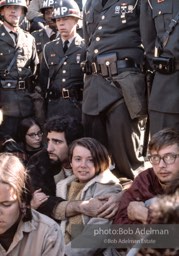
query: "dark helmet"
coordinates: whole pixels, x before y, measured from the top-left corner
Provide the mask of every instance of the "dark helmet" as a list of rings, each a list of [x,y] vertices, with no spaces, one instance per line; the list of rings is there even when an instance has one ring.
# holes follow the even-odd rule
[[[43,0],[43,3],[41,8],[40,9],[41,12],[44,13],[44,10],[48,8],[53,8],[54,6],[54,1],[52,0]]]
[[[8,6],[15,5],[24,7],[25,12],[27,12],[27,7],[26,0],[0,0],[0,8],[6,6]]]
[[[54,2],[54,6],[53,19],[56,19],[66,17],[75,17],[79,19],[81,19],[80,10],[78,4],[73,0],[57,0]]]

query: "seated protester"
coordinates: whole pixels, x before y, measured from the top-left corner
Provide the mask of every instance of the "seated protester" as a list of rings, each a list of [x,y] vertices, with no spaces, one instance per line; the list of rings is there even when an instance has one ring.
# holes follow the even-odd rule
[[[58,256],[64,256],[64,248],[63,237],[59,225],[51,219],[35,211],[30,208],[31,193],[28,187],[29,185],[27,173],[19,158],[9,153],[2,153],[0,156],[0,223],[0,255],[26,256],[24,255],[45,256],[49,255]]]
[[[126,190],[122,196],[118,210],[114,222],[115,224],[146,223],[150,223],[150,217],[149,210],[147,205],[149,200],[159,195],[166,194],[169,188],[179,174],[179,131],[171,128],[167,128],[160,131],[153,135],[149,144],[149,159],[151,163],[153,168],[150,168],[140,173],[135,179],[132,184],[130,188]]]
[[[60,180],[72,174],[72,171],[68,159],[68,147],[73,140],[83,137],[83,128],[81,122],[80,122],[74,118],[67,115],[61,116],[57,115],[48,119],[44,127],[45,139],[46,143],[46,147],[41,150],[36,154],[31,157],[28,163],[27,167],[31,181],[34,193],[32,204],[33,208],[37,209],[40,212],[54,219],[53,212],[53,208],[63,200],[57,197],[56,196],[56,183]],[[42,196],[41,192],[49,196],[45,197],[42,201]],[[39,205],[39,196],[41,200]]]
[[[172,195],[165,195],[158,197],[155,201],[150,207],[151,215],[150,213],[151,220],[151,224],[179,224],[179,190],[178,190]],[[172,249],[164,249],[144,248],[138,248],[135,255],[138,256],[178,256],[179,254],[179,250],[178,248]]]
[[[73,175],[57,183],[57,190],[56,192],[57,196],[61,197],[67,200],[89,200],[107,193],[119,193],[122,189],[122,188],[117,177],[113,175],[109,169],[110,163],[110,159],[107,151],[105,147],[96,140],[92,138],[85,137],[75,141],[70,145],[69,152],[69,158],[73,172]],[[60,208],[57,207],[55,211],[56,218],[61,219],[61,225],[63,234],[64,232],[66,246],[65,253],[67,256],[80,255],[96,255],[96,249],[76,249],[71,247],[72,234],[71,233],[71,225],[74,224],[106,224],[110,223],[110,220],[98,217],[92,218],[86,215],[82,214],[75,216],[66,216],[64,211],[63,213]],[[81,235],[85,239],[83,231]]]
[[[34,119],[32,118],[26,118],[22,120],[19,127],[19,142],[23,149],[26,154],[26,162],[28,162],[29,158],[36,153],[40,151],[43,147],[43,140],[42,142],[43,137],[43,133],[39,123]]]
[[[43,149],[31,157],[27,166],[32,183],[34,193],[32,202],[31,203],[32,207],[42,213],[58,221],[58,216],[54,216],[55,209],[57,205],[61,212],[67,211],[64,213],[69,216],[82,214],[94,217],[99,216],[103,218],[113,218],[118,208],[118,203],[122,193],[104,194],[100,197],[89,200],[81,201],[65,201],[60,197],[56,196],[56,184],[60,181],[72,175],[72,171],[68,156],[68,149],[70,144],[75,140],[83,137],[83,127],[80,121],[68,115],[63,116],[55,116],[48,119],[44,127],[47,144],[47,148]],[[68,203],[68,208],[66,207]]]
[[[2,153],[4,152],[9,153],[7,152],[11,153],[21,159],[21,161],[25,164],[27,160],[27,157],[25,152],[19,143],[18,143],[12,138],[8,135],[4,136],[3,136],[2,140],[1,138],[0,151]]]

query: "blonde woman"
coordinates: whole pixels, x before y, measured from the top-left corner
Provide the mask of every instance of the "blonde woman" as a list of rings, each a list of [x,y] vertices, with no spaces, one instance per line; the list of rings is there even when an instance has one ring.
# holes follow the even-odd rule
[[[0,255],[26,256],[30,255],[39,256],[63,256],[64,247],[62,234],[58,225],[51,219],[31,209],[30,206],[31,194],[28,188],[28,182],[26,170],[20,160],[15,156],[9,153],[2,153],[0,156]]]

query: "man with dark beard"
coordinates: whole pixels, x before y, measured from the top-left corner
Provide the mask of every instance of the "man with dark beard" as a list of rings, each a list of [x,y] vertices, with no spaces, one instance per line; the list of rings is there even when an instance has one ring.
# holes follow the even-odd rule
[[[85,201],[65,201],[61,198],[56,196],[56,183],[61,180],[71,175],[72,173],[71,167],[68,158],[68,147],[72,141],[83,136],[83,129],[81,123],[74,118],[69,116],[54,116],[48,120],[45,126],[45,130],[47,141],[47,149],[44,149],[31,157],[27,167],[31,179],[34,192],[33,199],[31,203],[32,207],[38,211],[49,216],[57,221],[59,221],[54,216],[55,210],[57,206],[61,208],[61,212],[65,212],[65,216],[73,216],[81,213],[93,217],[98,215],[102,217],[109,218],[113,217],[118,208],[118,204],[120,199],[120,195],[107,194],[103,197],[90,199]]]
[[[56,183],[61,179],[65,178],[72,173],[70,166],[68,162],[68,145],[74,140],[78,138],[82,137],[83,133],[82,125],[76,120],[68,116],[55,116],[47,121],[45,127],[45,131],[47,143],[47,148],[43,149],[32,157],[31,157],[29,162],[27,166],[32,182],[33,190],[35,191],[34,196],[41,199],[41,192],[49,196],[43,199],[44,203],[39,208],[35,203],[34,207],[44,214],[51,215],[51,209],[62,200],[55,197],[56,193]]]

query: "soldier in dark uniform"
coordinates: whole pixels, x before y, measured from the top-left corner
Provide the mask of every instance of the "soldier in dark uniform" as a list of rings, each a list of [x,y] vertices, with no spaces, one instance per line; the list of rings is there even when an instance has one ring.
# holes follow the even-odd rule
[[[38,63],[38,58],[35,43],[35,39],[28,33],[19,28],[19,24],[20,18],[23,13],[27,11],[26,2],[25,0],[8,0],[4,1],[0,0],[0,11],[3,18],[3,25],[0,26],[0,96],[0,104],[2,108],[4,116],[4,120],[0,128],[0,136],[8,135],[13,136],[11,137],[16,138],[18,125],[22,118],[34,115],[33,108],[33,104],[30,93],[34,91],[33,90],[31,80],[36,70],[36,67]]]
[[[37,51],[40,59],[41,61],[43,48],[46,43],[57,38],[55,37],[58,37],[59,33],[57,30],[57,27],[55,22],[52,18],[53,6],[53,1],[48,1],[44,0],[42,8],[39,10],[42,12],[44,20],[46,21],[46,25],[44,25],[44,28],[35,31],[31,33],[35,38]]]
[[[60,33],[61,37],[51,42],[47,43],[44,47],[42,64],[41,65],[40,79],[43,92],[47,97],[47,117],[50,117],[56,114],[60,115],[64,114],[68,114],[74,116],[80,120],[81,120],[81,106],[83,83],[83,73],[80,66],[80,62],[85,59],[85,48],[83,40],[77,33],[76,30],[78,19],[80,19],[80,11],[78,6],[75,1],[66,0],[62,0],[55,3],[54,8],[54,18],[56,21],[57,26]]]
[[[164,128],[169,127],[179,128],[179,35],[179,0],[143,0],[141,3],[141,33],[144,46],[146,53],[148,64],[149,64],[148,69],[154,72],[153,82],[149,102],[150,129],[151,135]]]
[[[138,117],[129,115],[129,111],[130,105],[126,108],[127,103],[123,96],[119,79],[125,83],[134,87],[138,84],[140,93],[143,94],[145,89],[144,76],[141,77],[140,66],[143,61],[143,50],[141,45],[141,41],[139,27],[139,1],[135,0],[111,0],[105,1],[87,0],[83,15],[84,21],[83,25],[84,29],[84,37],[87,47],[87,57],[84,66],[84,70],[86,74],[84,87],[83,102],[83,121],[86,136],[90,136],[96,138],[104,144],[112,154],[115,164],[118,176],[126,177],[130,179],[134,178],[134,171],[143,164],[143,160],[139,158],[139,142],[140,138],[139,121]],[[136,100],[134,96],[131,102]]]

